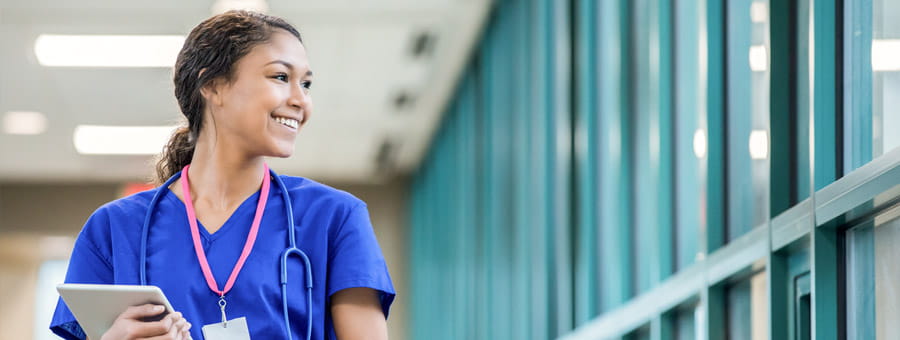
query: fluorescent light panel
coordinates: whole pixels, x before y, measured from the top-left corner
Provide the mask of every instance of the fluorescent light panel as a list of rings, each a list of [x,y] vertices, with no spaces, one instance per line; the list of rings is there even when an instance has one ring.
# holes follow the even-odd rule
[[[161,152],[176,128],[175,126],[110,126],[80,125],[75,128],[73,137],[76,150],[81,154],[92,155],[153,155]]]
[[[35,53],[40,64],[45,66],[60,67],[174,67],[177,56],[184,43],[185,37],[178,35],[57,35],[41,34],[35,42]]]
[[[21,135],[37,135],[45,132],[48,124],[47,118],[41,112],[23,111],[9,111],[3,117],[3,131],[8,134]]]
[[[876,39],[872,41],[871,59],[871,63],[873,71],[900,71],[900,40],[894,39]]]

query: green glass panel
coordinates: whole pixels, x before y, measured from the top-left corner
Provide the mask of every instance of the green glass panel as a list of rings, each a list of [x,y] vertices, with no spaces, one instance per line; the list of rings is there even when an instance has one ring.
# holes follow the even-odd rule
[[[727,203],[727,239],[732,241],[768,219],[769,152],[769,57],[768,20],[767,15],[753,17],[753,13],[761,8],[767,13],[768,2],[756,0],[729,0],[726,5],[727,105],[726,125]]]
[[[706,230],[706,219],[704,215],[707,208],[706,199],[706,174],[708,142],[706,123],[706,94],[703,90],[702,68],[700,55],[702,47],[700,37],[703,21],[698,19],[704,17],[701,4],[692,0],[675,0],[674,5],[675,40],[674,45],[674,121],[676,126],[675,137],[675,184],[676,191],[675,202],[676,230],[675,234],[676,268],[683,268],[695,262],[701,254],[699,241],[702,230]]]

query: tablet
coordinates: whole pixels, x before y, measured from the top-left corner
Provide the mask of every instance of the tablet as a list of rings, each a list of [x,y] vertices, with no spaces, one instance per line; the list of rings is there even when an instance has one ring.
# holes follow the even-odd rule
[[[112,325],[119,315],[129,307],[151,303],[165,306],[166,311],[156,318],[157,320],[174,310],[161,290],[155,286],[122,285],[89,284],[59,284],[56,289],[85,332],[90,339],[99,339]]]

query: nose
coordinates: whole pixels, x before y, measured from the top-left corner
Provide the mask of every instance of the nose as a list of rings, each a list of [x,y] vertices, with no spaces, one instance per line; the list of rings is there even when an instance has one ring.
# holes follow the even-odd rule
[[[295,83],[291,88],[290,96],[288,99],[288,105],[297,110],[303,114],[303,121],[299,122],[302,124],[308,120],[310,113],[311,113],[309,109],[311,102],[311,97],[309,93],[309,89],[304,87],[301,83]]]

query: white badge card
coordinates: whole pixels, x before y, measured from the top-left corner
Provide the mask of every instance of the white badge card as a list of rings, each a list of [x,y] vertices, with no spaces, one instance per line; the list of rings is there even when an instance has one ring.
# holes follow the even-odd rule
[[[247,324],[246,317],[241,317],[222,323],[209,324],[202,327],[202,333],[205,340],[250,340],[249,330]]]

